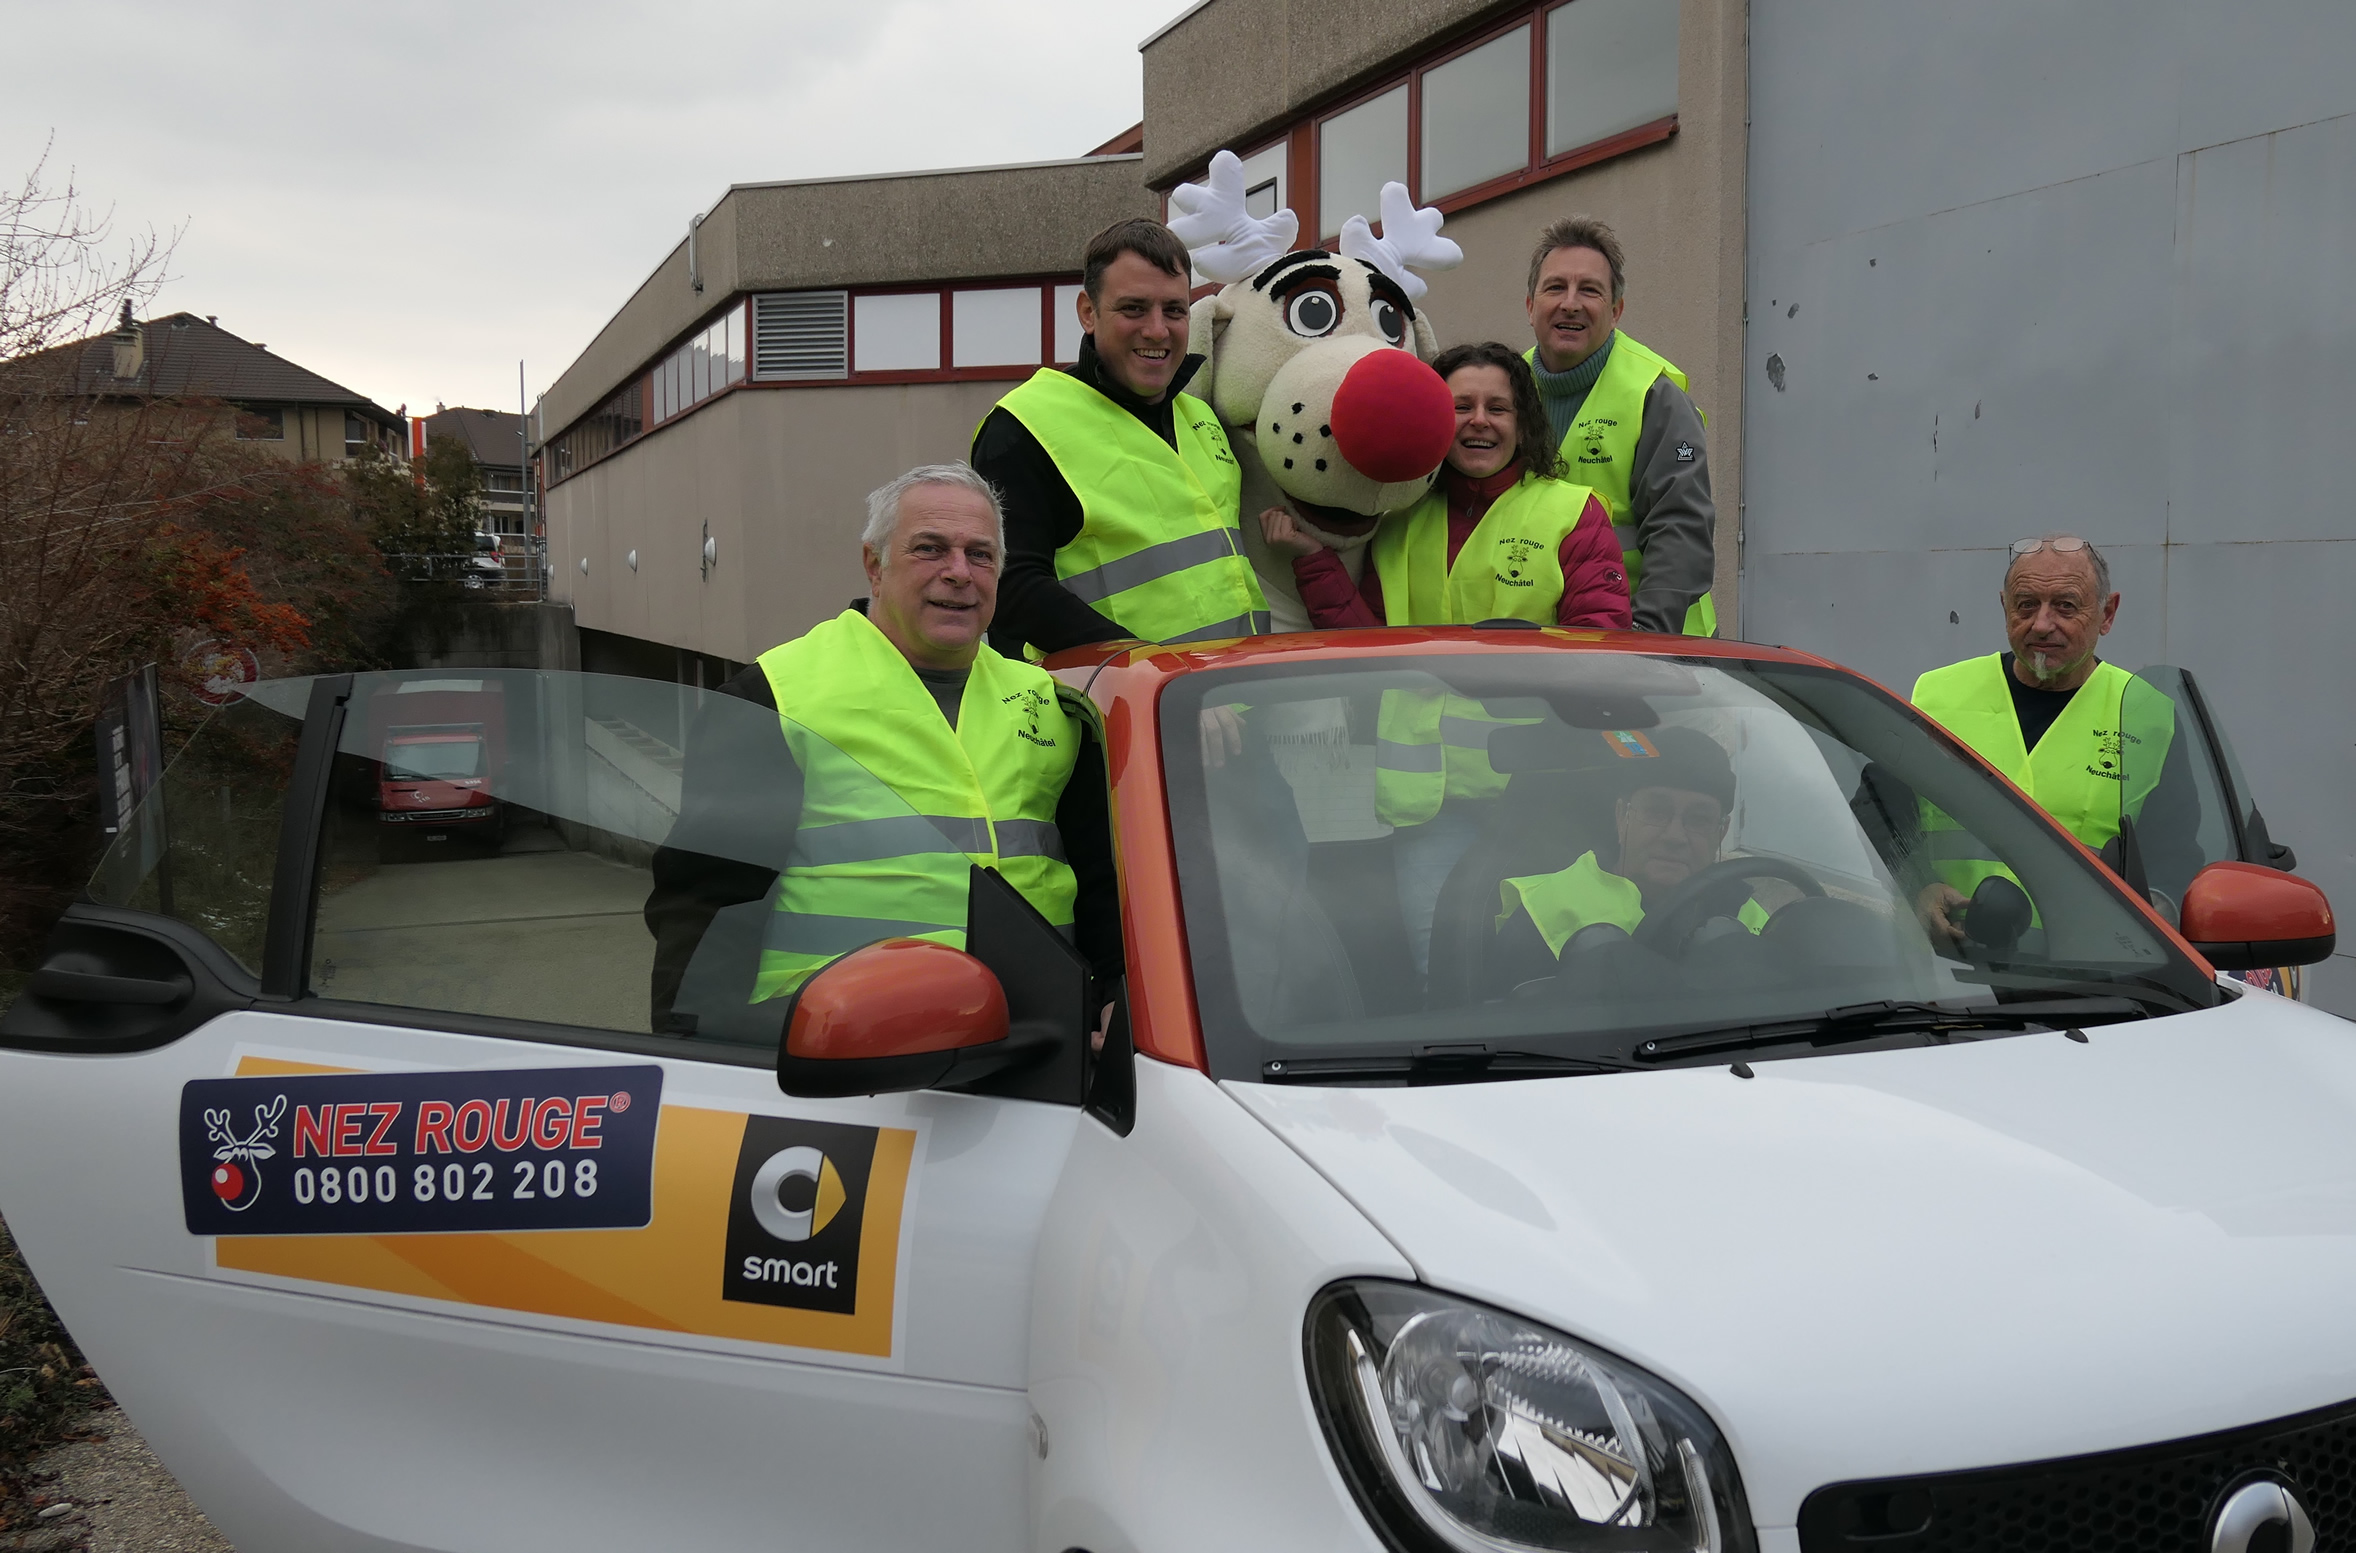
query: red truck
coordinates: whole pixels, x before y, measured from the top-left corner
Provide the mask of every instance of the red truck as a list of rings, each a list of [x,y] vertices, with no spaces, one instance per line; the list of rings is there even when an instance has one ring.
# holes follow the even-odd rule
[[[505,831],[505,807],[496,796],[505,772],[506,726],[503,691],[496,681],[454,678],[410,681],[372,696],[368,705],[368,749],[381,763],[377,796],[380,825],[403,828],[380,835],[414,834],[436,842],[461,833],[496,845]]]

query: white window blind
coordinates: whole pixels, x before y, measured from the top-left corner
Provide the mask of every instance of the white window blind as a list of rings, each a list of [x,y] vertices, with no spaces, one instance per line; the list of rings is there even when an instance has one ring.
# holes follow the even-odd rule
[[[971,367],[1038,364],[1041,352],[1041,288],[1031,287],[955,291],[952,306],[954,366]]]
[[[760,380],[783,380],[839,378],[848,375],[848,296],[841,290],[756,295],[753,299],[753,376]]]
[[[855,298],[856,364],[857,371],[931,371],[941,369],[941,295],[938,291],[907,294],[863,295]]]
[[[1674,0],[1576,0],[1550,13],[1547,31],[1547,155],[1558,155],[1677,112],[1679,8]]]

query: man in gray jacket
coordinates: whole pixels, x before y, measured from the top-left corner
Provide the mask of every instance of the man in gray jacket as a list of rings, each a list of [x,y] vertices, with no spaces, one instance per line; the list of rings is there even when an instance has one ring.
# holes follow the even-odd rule
[[[1709,593],[1714,573],[1714,517],[1702,418],[1688,396],[1685,373],[1616,327],[1624,309],[1625,273],[1622,249],[1610,228],[1589,216],[1556,220],[1542,234],[1530,264],[1526,308],[1536,343],[1528,357],[1566,464],[1565,478],[1591,487],[1609,506],[1629,579],[1636,630],[1714,636],[1717,617]]]

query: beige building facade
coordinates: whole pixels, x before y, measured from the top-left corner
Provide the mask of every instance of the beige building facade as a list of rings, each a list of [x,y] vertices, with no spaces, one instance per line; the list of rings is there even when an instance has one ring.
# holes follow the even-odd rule
[[[1719,519],[1717,599],[1728,635],[1738,621],[1745,73],[1742,0],[1408,0],[1206,0],[1145,41],[1142,149],[1035,165],[732,187],[551,387],[538,409],[552,602],[571,606],[587,667],[633,643],[629,669],[697,680],[807,629],[865,591],[855,540],[866,492],[912,464],[962,457],[989,406],[1030,371],[1074,359],[1079,256],[1088,236],[1118,218],[1165,211],[1168,191],[1226,148],[1244,157],[1255,210],[1295,209],[1305,245],[1333,238],[1349,214],[1377,215],[1375,192],[1390,178],[1443,211],[1466,262],[1432,278],[1426,303],[1444,344],[1494,337],[1526,348],[1525,272],[1538,229],[1575,210],[1610,221],[1628,252],[1627,330],[1681,365],[1708,420]]]
[[[583,640],[581,666],[653,673],[673,652],[681,679],[695,680],[806,630],[866,592],[856,544],[867,493],[913,464],[963,458],[979,420],[1006,390],[1041,367],[1076,358],[1079,255],[1089,236],[1116,220],[1155,212],[1134,152],[1031,165],[733,187],[692,230],[541,400],[538,478],[544,484],[551,602],[570,606]]]

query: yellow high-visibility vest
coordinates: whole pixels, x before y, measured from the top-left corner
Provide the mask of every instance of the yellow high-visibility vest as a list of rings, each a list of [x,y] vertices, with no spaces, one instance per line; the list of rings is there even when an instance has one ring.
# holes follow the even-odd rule
[[[1584,486],[1526,475],[1490,505],[1450,565],[1447,557],[1448,521],[1446,495],[1436,490],[1405,515],[1385,519],[1370,547],[1389,625],[1469,624],[1502,617],[1554,625],[1565,583],[1559,560],[1562,543],[1576,527],[1591,492]],[[1377,814],[1393,827],[1419,824],[1435,816],[1445,800],[1486,798],[1501,793],[1507,780],[1487,761],[1486,740],[1494,726],[1525,719],[1495,718],[1476,700],[1433,692],[1390,690],[1381,698],[1377,736]]]
[[[1269,611],[1238,529],[1241,473],[1216,415],[1205,402],[1181,393],[1174,396],[1175,450],[1129,412],[1066,372],[1044,368],[999,402],[1037,438],[1073,490],[1083,509],[1082,531],[1056,554],[1057,577],[1065,588],[1143,641],[1181,643],[1262,634],[1270,629]]]
[[[1643,566],[1639,532],[1630,507],[1630,478],[1647,395],[1655,381],[1665,376],[1684,391],[1689,381],[1680,369],[1621,330],[1610,341],[1610,356],[1560,445],[1568,476],[1593,488],[1608,506],[1620,545],[1632,600],[1637,594]],[[1716,618],[1712,594],[1706,593],[1688,608],[1681,634],[1709,637],[1716,633]],[[1537,368],[1537,355],[1534,346],[1523,358]]]
[[[2010,779],[2083,843],[2098,851],[2120,832],[2120,814],[2137,817],[2158,782],[2174,732],[2174,705],[2163,693],[2118,666],[2101,662],[2033,749],[2026,748],[2001,654],[1991,654],[1925,673],[1914,684],[1911,700]],[[1923,828],[1935,870],[1953,887],[1969,896],[1984,877],[2008,872],[1999,861],[1977,855],[1983,845],[1927,800],[1923,805]]]
[[[906,658],[863,615],[850,610],[758,658],[773,690],[790,752],[804,776],[800,820],[766,930],[752,1002],[788,993],[836,956],[883,938],[914,937],[964,947],[971,864],[994,867],[1052,923],[1069,931],[1077,888],[1054,818],[1091,715],[1066,699],[1046,672],[981,646],[966,681],[954,731]]]

